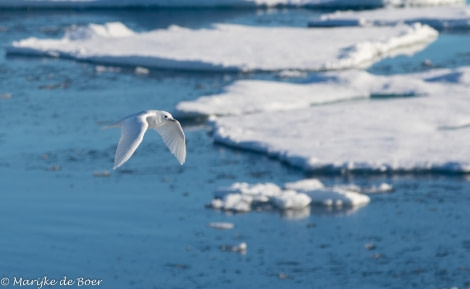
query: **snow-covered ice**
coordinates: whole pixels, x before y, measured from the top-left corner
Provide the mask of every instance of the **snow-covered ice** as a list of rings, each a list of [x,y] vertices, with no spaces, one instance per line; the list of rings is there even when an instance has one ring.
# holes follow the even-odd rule
[[[215,118],[211,122],[215,141],[236,147],[265,153],[307,170],[317,170],[338,172],[355,171],[379,172],[392,171],[440,171],[453,173],[470,172],[470,149],[468,145],[470,138],[468,130],[470,123],[469,81],[470,68],[460,68],[458,69],[444,69],[426,72],[408,76],[408,81],[414,82],[420,79],[430,87],[426,96],[345,102],[332,105],[321,105],[291,110],[283,112],[271,111],[247,115]]]
[[[306,179],[293,182],[289,182],[284,184],[284,188],[290,190],[296,190],[304,192],[319,189],[324,189],[324,185],[317,179],[312,179],[314,178],[310,179]]]
[[[182,7],[249,7],[268,6],[287,5],[291,6],[332,7],[358,7],[371,6],[373,7],[391,5],[434,5],[454,3],[461,3],[465,0],[0,0],[0,7],[8,7],[12,8],[25,7],[65,7],[69,8],[104,7],[120,7],[134,6]]]
[[[191,70],[266,71],[301,70],[332,70],[367,66],[382,58],[400,53],[414,53],[437,38],[437,31],[428,26],[419,24],[389,27],[351,28],[321,28],[317,29],[282,27],[255,27],[226,24],[217,24],[207,29],[190,29],[176,26],[142,33],[133,32],[121,23],[109,23],[104,25],[90,24],[85,27],[76,27],[67,32],[62,39],[39,39],[34,37],[14,42],[6,48],[8,54],[19,54],[69,58],[103,64],[138,66],[149,68],[161,68]]]
[[[319,190],[309,191],[307,195],[311,198],[312,204],[316,204],[326,206],[334,206],[338,207],[347,206],[359,206],[364,205],[370,202],[370,198],[368,196],[355,192],[345,190],[341,189],[317,189]]]
[[[374,97],[409,96],[426,95],[447,89],[424,80],[421,76],[410,77],[406,75],[384,76],[372,75],[366,71],[347,71],[326,73],[300,84],[258,80],[243,80],[237,81],[225,88],[220,94],[201,97],[195,100],[177,103],[174,114],[180,117],[189,117],[233,115],[238,115],[256,113],[268,111],[282,111],[308,107],[315,105],[355,99]]]
[[[361,206],[370,202],[370,198],[360,192],[361,188],[357,186],[359,188],[359,192],[351,191],[344,186],[325,187],[318,179],[306,179],[287,183],[283,186],[287,189],[295,190],[299,193],[304,193],[310,197],[311,203],[316,205],[331,206],[341,207],[342,206]]]
[[[470,105],[467,97],[448,96],[450,97],[422,97],[411,99],[397,99],[378,101],[368,101],[328,106],[321,106],[281,113],[271,112],[238,117],[219,118],[213,122],[214,138],[218,142],[241,148],[262,152],[276,157],[307,170],[348,171],[431,171],[464,172],[470,171],[470,150],[466,144],[470,141],[470,135],[467,129],[470,125]]]
[[[361,193],[348,190],[339,186],[329,187],[325,187],[318,179],[306,179],[295,182],[286,183],[282,188],[272,183],[249,184],[237,182],[232,184],[230,187],[220,188],[214,192],[214,198],[208,206],[215,209],[239,212],[248,212],[255,208],[274,207],[282,211],[293,210],[306,212],[306,208],[311,205],[317,205],[329,207],[347,207],[362,206],[370,202],[370,197]]]
[[[308,206],[311,202],[311,198],[303,193],[299,193],[293,190],[284,190],[279,195],[271,197],[272,203],[277,207],[282,210],[291,209],[302,209]]]
[[[320,18],[311,20],[308,26],[315,27],[357,26],[369,27],[367,26],[391,26],[405,23],[410,24],[418,22],[431,26],[437,29],[470,29],[470,6],[446,6],[444,7],[419,7],[393,8],[359,11],[339,11],[329,14],[323,14]]]

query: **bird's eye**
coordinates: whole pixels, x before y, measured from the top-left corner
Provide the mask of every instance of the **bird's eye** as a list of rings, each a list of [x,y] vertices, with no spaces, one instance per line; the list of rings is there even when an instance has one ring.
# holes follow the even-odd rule
[[[168,116],[166,115],[163,117],[168,118]]]

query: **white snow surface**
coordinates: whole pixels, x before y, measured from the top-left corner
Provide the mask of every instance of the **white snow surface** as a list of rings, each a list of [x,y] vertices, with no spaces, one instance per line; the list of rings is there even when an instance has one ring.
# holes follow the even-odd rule
[[[273,156],[309,171],[352,172],[356,171],[375,172],[427,172],[432,171],[452,173],[470,172],[470,131],[470,68],[432,70],[428,72],[408,75],[403,81],[416,81],[420,79],[430,87],[427,95],[415,97],[364,100],[306,107],[282,112],[270,111],[247,115],[215,118],[211,123],[215,141],[236,147],[261,152]]]
[[[428,25],[437,29],[470,29],[470,6],[454,5],[456,6],[434,7],[416,7],[394,8],[388,8],[372,10],[358,11],[338,11],[334,13],[322,15],[320,18],[311,20],[308,26],[315,27],[355,26],[361,26],[365,27],[372,26],[391,26],[404,23],[409,24],[419,22]]]
[[[239,115],[271,111],[285,111],[341,101],[376,97],[409,96],[426,95],[447,90],[447,86],[437,85],[424,80],[424,76],[417,75],[412,77],[408,75],[381,76],[373,75],[365,71],[358,70],[335,72],[326,73],[300,84],[281,82],[257,80],[243,80],[237,81],[225,88],[220,94],[201,97],[192,101],[178,102],[173,115],[180,117],[220,116],[227,115]]]
[[[111,65],[142,66],[146,68],[160,68],[189,70],[266,71],[299,70],[333,70],[367,66],[380,59],[401,53],[414,53],[436,39],[438,32],[432,28],[421,24],[407,25],[398,25],[393,27],[347,28],[321,28],[315,29],[283,27],[254,27],[239,25],[217,24],[207,29],[195,30],[176,26],[142,33],[133,32],[120,22],[102,25],[90,24],[84,27],[74,27],[60,39],[39,39],[34,37],[14,42],[6,48],[6,53],[70,58],[73,59]]]
[[[302,211],[310,205],[317,205],[329,207],[347,207],[362,206],[370,202],[370,198],[366,195],[339,187],[326,188],[318,179],[306,179],[295,182],[285,183],[284,189],[272,183],[256,184],[252,184],[236,182],[229,187],[220,188],[214,192],[214,198],[209,206],[215,209],[219,209],[238,212],[248,212],[258,206],[262,208],[262,205],[271,205],[281,210],[300,210]]]
[[[296,6],[343,7],[359,7],[370,6],[374,7],[392,5],[436,5],[454,3],[463,3],[465,0],[0,0],[0,7],[10,8],[29,7],[56,7],[75,8],[98,7],[106,7],[110,8],[115,7],[141,6],[145,7],[149,6],[170,7],[248,7],[271,6],[281,5]]]
[[[370,202],[370,198],[366,195],[351,191],[340,189],[320,189],[316,190],[310,191],[307,193],[311,200],[312,204],[327,206],[333,206],[337,207],[348,206],[361,206],[366,204]]]

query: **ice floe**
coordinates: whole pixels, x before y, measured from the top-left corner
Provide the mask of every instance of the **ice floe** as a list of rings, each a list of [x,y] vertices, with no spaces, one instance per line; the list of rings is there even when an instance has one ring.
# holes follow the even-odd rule
[[[373,7],[391,5],[434,5],[454,3],[461,3],[465,0],[0,0],[0,7],[8,7],[12,8],[27,7],[85,8],[90,7],[130,7],[141,6],[146,7],[151,6],[179,8],[180,7],[244,7],[277,6],[281,5],[296,6],[325,7]]]
[[[282,211],[292,210],[303,212],[299,215],[309,214],[311,210],[305,209],[312,205],[317,205],[336,208],[362,206],[370,202],[370,198],[366,195],[359,192],[350,191],[340,187],[326,187],[319,181],[315,179],[306,179],[297,182],[287,183],[282,188],[272,183],[256,184],[241,183],[237,182],[226,188],[220,188],[214,192],[214,198],[208,206],[215,209],[238,212],[248,212],[254,209],[272,208],[276,208]]]
[[[205,98],[206,107],[203,112],[198,99],[191,111],[187,105],[187,112],[209,114],[219,111],[227,115],[244,114],[236,116],[214,118],[209,122],[212,126],[215,141],[239,148],[262,152],[309,171],[340,172],[436,172],[457,173],[470,172],[470,148],[466,145],[470,140],[470,117],[468,113],[470,109],[470,67],[453,69],[439,69],[408,75],[383,77],[371,75],[361,71],[331,72],[318,76],[325,86],[330,85],[331,100],[348,91],[352,92],[346,99],[359,96],[354,91],[363,91],[363,98],[373,96],[372,100],[367,100],[311,106],[312,103],[321,104],[323,95],[315,96],[315,82],[311,84],[286,84],[287,89],[270,89],[284,84],[265,82],[236,82],[233,90],[229,87],[227,96],[223,95]],[[276,106],[268,105],[263,109],[262,102],[269,103],[268,96],[259,91],[267,91]],[[397,96],[405,94],[417,96],[404,98],[390,98],[382,96]],[[227,105],[232,97],[237,99],[233,104]],[[321,87],[320,93],[326,91]]]
[[[383,76],[373,75],[367,72],[355,70],[351,71],[326,73],[300,84],[258,80],[240,80],[226,87],[220,94],[202,97],[195,100],[177,103],[174,114],[183,117],[191,117],[233,115],[238,115],[272,111],[282,111],[308,107],[316,105],[341,101],[374,97],[409,96],[426,95],[431,93],[442,92],[448,89],[448,86],[436,85],[430,81],[426,81],[424,75],[405,75]],[[440,75],[445,75],[445,70]]]
[[[309,171],[344,172],[384,172],[388,171],[401,172],[439,171],[451,173],[470,171],[470,149],[467,145],[470,141],[470,134],[468,130],[470,126],[470,103],[468,95],[446,95],[441,96],[394,99],[375,101],[361,101],[324,106],[318,106],[281,113],[277,112],[267,112],[243,116],[218,118],[212,121],[214,139],[218,142],[236,147],[265,153]]]
[[[235,147],[261,152],[278,158],[308,171],[339,172],[436,172],[457,173],[470,172],[470,150],[467,144],[470,140],[470,117],[468,113],[470,109],[470,67],[462,67],[455,69],[436,69],[414,74],[390,76],[374,76],[362,71],[331,72],[318,76],[314,82],[301,84],[286,84],[271,82],[236,82],[222,94],[177,105],[178,112],[195,115],[199,114],[240,115],[236,116],[214,118],[209,122],[213,127],[215,141]],[[332,105],[311,105],[349,98],[372,97],[372,100],[336,103]],[[371,191],[386,191],[386,188],[371,188]],[[325,90],[329,93],[330,100],[325,102]],[[398,98],[388,96],[412,96],[416,97]],[[200,103],[206,103],[203,110]]]
[[[110,65],[142,66],[148,68],[161,68],[191,70],[266,71],[305,70],[332,70],[367,66],[382,58],[400,53],[412,53],[418,51],[437,37],[437,31],[428,26],[419,24],[389,27],[347,28],[321,28],[315,29],[283,27],[252,27],[240,25],[216,24],[210,28],[197,30],[174,26],[149,32],[137,33],[130,30],[120,22],[102,25],[92,24],[87,26],[75,27],[65,34],[62,39],[39,39],[34,37],[14,42],[6,48],[7,53],[70,58],[82,61],[87,61]]]
[[[437,29],[470,29],[470,7],[466,6],[447,6],[443,7],[421,7],[391,8],[361,11],[338,11],[334,13],[322,15],[320,18],[311,20],[308,26],[315,27],[359,26],[367,27],[368,26],[387,26],[401,24],[405,23],[410,24],[418,22],[431,26]]]

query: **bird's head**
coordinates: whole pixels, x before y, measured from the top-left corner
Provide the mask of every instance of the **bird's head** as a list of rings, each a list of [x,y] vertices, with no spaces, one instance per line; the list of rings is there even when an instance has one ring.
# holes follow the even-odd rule
[[[162,120],[165,121],[175,121],[175,120],[171,114],[165,111],[162,111],[161,114]]]

